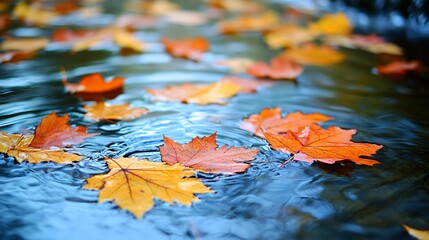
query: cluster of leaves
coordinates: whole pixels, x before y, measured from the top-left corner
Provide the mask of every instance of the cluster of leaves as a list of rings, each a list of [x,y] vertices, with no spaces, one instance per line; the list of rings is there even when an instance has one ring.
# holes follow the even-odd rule
[[[110,26],[98,29],[78,29],[58,28],[53,32],[52,39],[40,38],[7,38],[1,44],[0,63],[13,63],[29,58],[52,42],[69,44],[73,53],[89,50],[104,41],[112,41],[121,48],[121,53],[143,53],[148,45],[139,40],[133,32],[137,29],[152,26],[160,21],[191,26],[205,24],[213,18],[219,18],[227,12],[235,12],[238,16],[216,22],[220,34],[236,34],[249,31],[261,32],[268,46],[274,49],[285,48],[284,52],[272,59],[269,64],[245,58],[224,59],[216,64],[227,67],[234,73],[246,72],[256,78],[279,80],[289,80],[298,78],[304,70],[303,65],[317,65],[324,66],[340,63],[346,56],[336,49],[337,46],[362,49],[377,54],[383,53],[401,55],[401,49],[375,35],[364,36],[352,34],[352,26],[346,15],[340,13],[323,15],[317,22],[310,22],[304,27],[290,22],[309,18],[303,12],[288,9],[286,16],[280,16],[259,3],[241,0],[233,1],[211,0],[206,2],[209,10],[205,13],[181,10],[176,4],[165,1],[133,1],[127,8],[141,10],[144,14],[119,16]],[[139,218],[152,207],[156,198],[171,204],[178,203],[188,205],[199,199],[195,194],[213,192],[194,176],[196,172],[216,174],[233,174],[246,172],[259,150],[240,147],[218,146],[215,133],[205,137],[196,137],[185,145],[164,136],[164,144],[159,147],[162,162],[152,162],[146,159],[128,158],[105,158],[109,172],[88,178],[84,189],[100,190],[99,201],[113,201],[120,207],[129,211]],[[382,146],[374,144],[352,142],[352,137],[357,130],[345,130],[335,126],[325,129],[317,124],[330,120],[329,116],[317,113],[309,114],[291,113],[282,118],[280,108],[264,110],[243,120],[240,127],[267,141],[272,148],[290,155],[281,166],[293,160],[311,163],[315,162],[331,164],[348,160],[358,164],[372,166],[379,162],[371,158]],[[68,115],[57,116],[55,112],[43,118],[33,135],[0,133],[0,151],[21,162],[25,160],[31,163],[50,161],[61,163],[68,163],[83,159],[78,154],[72,153],[68,147],[83,142],[85,138],[97,135],[88,133],[85,126],[70,127]],[[147,113],[147,109],[130,107],[129,103],[111,105],[102,100],[114,98],[123,92],[125,78],[117,76],[107,82],[101,74],[95,73],[84,77],[79,83],[70,83],[64,75],[63,80],[65,89],[84,100],[96,101],[95,105],[84,105],[85,117],[96,121],[133,119]],[[185,84],[178,86],[168,86],[163,89],[146,89],[156,100],[200,104],[224,104],[226,99],[240,93],[254,93],[259,88],[273,85],[270,81],[248,79],[230,76],[213,83],[202,85]],[[14,8],[11,19],[27,24],[39,26],[47,25],[62,15],[79,13],[80,17],[98,13],[93,9],[85,9],[75,2],[47,6],[34,0],[31,5],[20,1]],[[206,52],[210,49],[210,42],[203,37],[184,39],[160,39],[166,51],[174,57],[198,61],[202,61]],[[419,62],[395,62],[377,68],[380,74],[402,74],[420,68]],[[11,17],[4,15],[0,17],[0,31],[7,30]]]

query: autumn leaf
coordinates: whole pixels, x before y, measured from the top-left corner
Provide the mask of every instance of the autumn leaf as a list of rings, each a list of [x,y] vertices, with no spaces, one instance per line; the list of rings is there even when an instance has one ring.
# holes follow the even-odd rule
[[[176,10],[174,11],[170,11],[163,14],[163,20],[169,23],[180,24],[180,25],[191,26],[196,26],[204,24],[208,22],[208,17],[204,14],[200,12],[194,11]]]
[[[356,48],[360,49],[376,54],[385,54],[398,55],[402,55],[402,49],[398,46],[392,43],[386,42],[380,37],[375,34],[367,35],[363,35],[355,34],[350,36],[329,36],[325,38],[325,43],[336,46],[340,46],[350,48]]]
[[[294,79],[298,77],[303,71],[303,67],[296,63],[290,60],[283,57],[276,57],[271,60],[271,65],[268,65],[262,62],[257,63],[249,67],[247,72],[251,75],[258,78],[268,78],[276,80],[285,79]]]
[[[72,1],[68,1],[64,2],[56,3],[53,8],[53,10],[57,13],[61,15],[65,15],[73,12],[79,9],[79,5],[76,2]]]
[[[65,152],[62,150],[53,150],[41,149],[29,147],[30,144],[33,140],[33,135],[12,134],[8,134],[4,132],[0,131],[0,152],[8,155],[15,158],[17,162],[21,163],[22,161],[26,160],[30,163],[37,163],[41,162],[50,161],[58,163],[69,163],[81,160],[81,157],[77,155]]]
[[[29,147],[47,149],[56,148],[60,148],[71,145],[78,144],[84,141],[85,138],[93,136],[98,134],[90,134],[86,133],[87,129],[86,127],[80,126],[73,128],[68,124],[69,118],[67,113],[63,116],[59,116],[54,112],[43,118],[40,124],[36,128],[34,137],[32,141],[29,145]]]
[[[323,16],[316,22],[309,25],[309,28],[313,33],[323,35],[347,35],[351,33],[353,29],[353,27],[351,23],[346,14],[342,13],[336,13],[334,14],[327,14]]]
[[[240,128],[249,131],[253,133],[258,137],[265,138],[263,131],[270,133],[285,133],[290,130],[294,132],[303,127],[310,125],[327,121],[331,120],[331,117],[321,114],[317,113],[309,114],[303,114],[300,112],[290,113],[282,119],[281,114],[281,108],[275,108],[271,109],[264,109],[258,114],[250,115],[250,117],[242,120],[244,121],[240,126]]]
[[[189,206],[193,202],[198,200],[194,193],[208,193],[212,191],[195,178],[191,178],[195,173],[178,164],[171,166],[164,163],[152,162],[145,160],[139,160],[136,158],[119,158],[117,159],[107,159],[107,164],[110,170],[108,173],[94,176],[88,179],[84,189],[100,190],[99,197],[99,202],[112,201],[117,204],[120,208],[125,209],[134,214],[137,218],[141,218],[143,214],[152,208],[154,204],[153,199],[157,198],[170,204],[177,202]]]
[[[66,28],[56,28],[52,35],[52,40],[56,42],[67,43],[71,42],[82,41],[82,39],[86,39],[91,37],[95,35],[97,31],[89,30],[74,30]]]
[[[164,89],[146,89],[147,92],[155,97],[155,100],[164,101],[176,101],[186,103],[193,103],[202,105],[206,105],[211,103],[220,104],[225,104],[225,101],[221,99],[230,98],[240,92],[242,88],[238,85],[232,82],[228,81],[221,81],[206,85],[200,85],[184,84],[177,86],[168,86]]]
[[[0,32],[2,32],[9,28],[11,20],[10,22],[10,16],[6,14],[2,15],[0,15]]]
[[[419,240],[429,240],[429,231],[415,229],[410,227],[406,225],[403,225],[403,226],[410,235]]]
[[[91,74],[86,76],[80,80],[79,84],[68,83],[67,78],[64,71],[62,71],[63,77],[63,83],[65,87],[66,91],[73,93],[82,98],[86,100],[95,100],[97,101],[106,98],[108,99],[113,98],[122,93],[125,79],[124,77],[114,77],[110,82],[106,82],[102,75],[98,73]]]
[[[71,50],[74,53],[81,51],[87,50],[105,41],[110,41],[114,38],[115,28],[104,28],[106,29],[101,29],[94,31],[93,35],[89,37],[87,37],[75,42],[74,43]]]
[[[354,129],[346,130],[333,126],[327,129],[324,129],[316,125],[312,125],[304,128],[301,131],[293,132],[289,130],[286,134],[280,134],[264,132],[265,137],[273,149],[292,155],[290,159],[285,162],[292,160],[302,161],[310,163],[317,161],[332,164],[339,161],[348,160],[360,165],[365,165],[372,166],[379,163],[378,161],[362,157],[368,157],[376,153],[383,146],[369,143],[356,143],[351,141],[352,137],[356,132]]]
[[[260,149],[247,149],[243,147],[231,147],[229,148],[225,145],[221,147],[216,143],[216,133],[209,136],[201,138],[197,137],[193,139],[188,144],[180,144],[167,137],[164,136],[164,145],[160,147],[160,150],[162,161],[166,162],[171,165],[178,163],[184,166],[192,168],[198,171],[213,173],[234,174],[240,172],[244,172],[251,166],[248,162],[254,159],[259,150]]]
[[[404,75],[408,72],[410,71],[414,71],[420,68],[420,63],[417,61],[408,61],[410,62],[404,61],[395,61],[384,65],[380,65],[375,68],[377,68],[377,72],[382,75]]]
[[[194,60],[200,60],[204,52],[208,51],[209,47],[209,42],[205,38],[201,37],[196,38],[177,40],[172,40],[165,38],[161,38],[161,42],[164,46],[167,52],[171,54],[172,56],[182,58]]]
[[[228,82],[233,83],[241,87],[239,93],[255,93],[259,88],[272,86],[273,84],[272,82],[260,80],[250,80],[242,78],[229,76],[222,79],[221,82]]]
[[[264,39],[268,46],[273,49],[295,47],[299,46],[303,43],[312,41],[316,37],[313,33],[308,30],[296,25],[291,24],[287,24],[270,30],[264,34]]]
[[[217,26],[220,32],[224,34],[228,34],[235,33],[250,31],[262,31],[267,29],[271,27],[279,21],[279,18],[275,12],[267,11],[260,14],[254,15],[255,14],[239,16],[238,18],[223,20],[219,22]]]
[[[97,121],[105,119],[120,120],[127,120],[136,118],[142,115],[147,113],[148,111],[147,109],[139,108],[131,108],[128,103],[117,105],[109,105],[104,102],[98,102],[94,105],[88,106],[84,106],[84,110],[86,111],[85,118],[93,119]]]
[[[143,16],[139,15],[127,14],[128,15],[123,15],[118,17],[114,22],[114,26],[120,29],[134,30],[142,28],[147,27],[153,26],[155,23],[155,18],[151,16]]]
[[[116,44],[124,50],[130,50],[134,52],[143,52],[145,48],[144,44],[139,40],[132,34],[127,31],[123,30],[116,30],[114,34],[114,40]]]
[[[306,44],[298,48],[293,48],[285,51],[282,56],[289,59],[301,64],[318,65],[331,65],[339,63],[345,59],[345,55],[337,51],[332,48],[325,46],[317,46],[313,44]]]
[[[217,61],[216,64],[221,66],[225,66],[229,68],[233,73],[242,73],[246,72],[249,67],[255,64],[255,61],[247,58],[230,58],[232,59],[228,59]]]
[[[264,10],[264,6],[262,6],[259,2],[246,0],[233,0],[235,1],[227,0],[210,0],[206,2],[208,6],[214,8],[218,8],[227,11],[233,12],[252,13],[256,13],[260,12]]]
[[[0,62],[1,64],[16,63],[20,61],[29,59],[33,58],[36,54],[36,52],[29,51],[31,52],[23,51],[11,51],[13,52],[0,53]]]
[[[17,51],[34,52],[43,49],[49,43],[48,39],[44,38],[8,38],[3,41],[0,46],[0,50],[5,51]]]
[[[41,9],[34,5],[29,5],[24,1],[20,1],[15,7],[13,10],[12,15],[16,18],[25,22],[29,24],[32,24],[42,26],[46,25],[52,22],[57,16],[55,12],[43,9]]]

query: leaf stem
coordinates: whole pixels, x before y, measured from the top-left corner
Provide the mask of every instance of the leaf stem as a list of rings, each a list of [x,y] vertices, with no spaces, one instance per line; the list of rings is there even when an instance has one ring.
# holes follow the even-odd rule
[[[291,155],[288,159],[278,166],[280,168],[284,166],[291,161],[294,160],[294,155]]]

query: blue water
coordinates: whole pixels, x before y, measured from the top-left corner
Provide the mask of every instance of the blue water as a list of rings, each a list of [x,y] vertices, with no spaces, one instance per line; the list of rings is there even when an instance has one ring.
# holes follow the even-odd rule
[[[84,161],[65,165],[50,163],[31,164],[15,162],[12,158],[0,154],[0,239],[7,239],[405,239],[410,238],[401,225],[406,224],[416,228],[429,229],[429,147],[428,82],[414,79],[394,80],[374,75],[371,70],[377,62],[374,55],[356,50],[341,49],[347,56],[347,60],[340,64],[328,67],[307,67],[297,82],[279,82],[254,94],[241,94],[228,100],[229,104],[201,106],[190,104],[154,102],[144,89],[188,82],[195,83],[211,83],[229,74],[227,70],[211,64],[213,60],[228,57],[244,57],[267,61],[277,53],[268,49],[257,34],[242,34],[235,36],[219,36],[213,30],[213,22],[201,27],[188,27],[173,25],[164,25],[138,31],[138,37],[151,45],[150,50],[143,54],[120,56],[117,47],[110,45],[72,55],[67,47],[52,43],[34,59],[11,65],[0,65],[0,126],[2,131],[16,133],[25,128],[34,129],[43,117],[53,111],[69,114],[73,124],[88,125],[89,131],[101,133],[70,149],[85,155]],[[233,176],[200,175],[204,183],[216,193],[199,195],[201,200],[190,207],[179,205],[172,206],[160,201],[141,219],[136,219],[133,215],[111,203],[97,203],[99,192],[82,189],[86,179],[93,175],[108,172],[102,156],[147,158],[160,162],[159,146],[163,144],[163,134],[183,144],[196,136],[209,135],[216,131],[218,143],[222,145],[253,147],[262,149],[246,173]],[[306,113],[319,112],[335,118],[322,126],[335,125],[359,130],[353,141],[378,143],[384,146],[375,157],[383,164],[372,167],[353,165],[339,168],[343,174],[328,173],[325,166],[295,162],[288,163],[284,168],[276,167],[289,156],[270,149],[267,142],[238,127],[242,119],[270,107],[281,107],[284,113],[299,111]],[[66,67],[70,81],[75,82],[87,74],[99,72],[106,76],[126,76],[124,92],[110,103],[130,102],[133,106],[149,108],[150,113],[132,121],[93,123],[83,118],[83,106],[89,104],[64,91],[59,71],[60,67]],[[161,36],[174,37],[206,35],[212,45],[210,52],[202,63],[170,58],[158,42]],[[35,28],[18,26],[10,32],[19,36],[48,36],[55,27]],[[94,26],[113,19],[113,14],[105,14],[93,21]],[[71,23],[59,21],[56,26]]]

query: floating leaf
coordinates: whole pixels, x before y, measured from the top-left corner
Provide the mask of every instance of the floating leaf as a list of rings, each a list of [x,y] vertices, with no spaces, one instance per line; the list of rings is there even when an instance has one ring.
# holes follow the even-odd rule
[[[1,44],[0,49],[3,51],[17,51],[34,52],[43,49],[49,43],[48,39],[44,38],[8,38],[10,39],[5,39]]]
[[[209,42],[205,38],[201,37],[197,37],[197,38],[177,40],[172,40],[165,38],[161,38],[161,42],[164,46],[167,52],[171,54],[172,56],[182,58],[194,60],[200,60],[204,52],[208,51],[209,47]]]
[[[170,204],[175,202],[187,205],[191,205],[191,203],[198,200],[194,193],[208,193],[212,191],[203,185],[198,179],[192,177],[195,173],[179,165],[170,166],[164,163],[152,162],[145,160],[139,160],[136,158],[120,158],[116,159],[106,159],[110,171],[108,173],[94,176],[88,179],[84,189],[100,190],[99,197],[99,202],[112,201],[117,204],[120,208],[125,209],[134,214],[137,218],[141,218],[143,214],[152,208],[154,204],[153,199],[157,198]]]
[[[86,111],[85,118],[93,119],[97,121],[105,119],[108,120],[110,119],[115,120],[127,120],[136,118],[142,115],[147,113],[148,111],[147,109],[139,108],[131,108],[128,103],[117,105],[109,105],[104,102],[98,102],[94,105],[88,106],[84,106],[84,110]]]
[[[55,12],[47,10],[41,9],[40,9],[34,5],[29,5],[24,1],[20,1],[15,7],[13,11],[12,15],[18,19],[24,21],[29,24],[39,25],[41,26],[46,25],[52,22],[57,16]]]
[[[217,65],[225,66],[229,68],[234,73],[241,73],[246,72],[249,67],[255,64],[255,61],[250,59],[244,58],[233,58],[229,59],[223,60],[216,62]]]
[[[331,117],[321,114],[317,113],[309,114],[303,114],[300,112],[290,113],[282,119],[281,114],[281,108],[275,108],[271,109],[264,109],[258,114],[250,115],[250,117],[242,120],[244,121],[240,126],[240,128],[249,131],[262,138],[264,138],[263,132],[274,133],[285,133],[290,130],[294,132],[298,130],[303,127],[310,125],[327,121],[331,120]]]
[[[167,137],[164,136],[164,145],[160,147],[162,161],[166,162],[171,165],[178,163],[184,166],[192,168],[204,172],[215,173],[234,174],[240,172],[244,172],[251,166],[247,163],[254,159],[259,150],[257,149],[247,149],[243,147],[231,147],[229,148],[225,145],[220,147],[216,143],[216,133],[209,136],[201,138],[197,137],[187,144],[180,144]]]
[[[74,30],[66,28],[58,28],[57,30],[56,28],[52,35],[52,40],[56,42],[68,43],[71,42],[82,41],[82,39],[86,39],[91,37],[95,35],[97,31],[89,30]]]
[[[276,80],[283,79],[294,79],[298,77],[303,71],[303,67],[300,65],[290,60],[283,57],[276,57],[271,60],[271,66],[266,64],[262,62],[257,63],[253,65],[248,68],[248,73],[253,76],[259,78],[268,78]]]
[[[286,24],[276,28],[272,29],[265,34],[264,35],[264,39],[268,46],[273,49],[284,48],[296,47],[304,43],[312,41],[315,37],[314,33],[313,33],[308,30],[298,26],[290,24]]]
[[[344,130],[338,127],[333,126],[327,129],[324,129],[316,125],[312,125],[304,128],[300,131],[293,132],[289,130],[284,134],[280,134],[264,132],[265,137],[273,149],[292,155],[291,159],[311,163],[318,161],[330,164],[340,161],[347,160],[353,161],[355,164],[372,166],[379,163],[378,161],[362,157],[368,157],[376,153],[383,146],[369,143],[356,143],[351,141],[352,137],[356,132],[356,130]]]
[[[225,101],[221,100],[223,99],[231,97],[235,95],[241,91],[241,87],[233,82],[227,81],[221,81],[215,83],[199,86],[198,85],[184,84],[177,86],[168,86],[164,89],[147,89],[147,92],[154,96],[156,100],[165,101],[175,101],[187,103],[194,103],[198,104],[205,105],[212,103],[221,104],[225,104]]]
[[[143,43],[139,40],[132,34],[126,31],[122,30],[116,30],[114,34],[114,40],[116,44],[124,50],[130,50],[134,52],[143,52],[145,47]]]
[[[395,61],[385,65],[381,65],[377,66],[377,72],[382,75],[404,75],[408,72],[410,71],[414,71],[420,68],[420,63],[417,61],[409,61],[411,62],[403,61]]]
[[[306,44],[301,47],[297,48],[293,48],[285,51],[282,55],[284,57],[292,60],[296,62],[301,64],[318,65],[331,65],[336,64],[341,62],[345,59],[345,55],[337,51],[332,48],[325,46],[317,46],[313,44]]]
[[[221,82],[230,82],[235,84],[241,87],[239,93],[255,93],[258,89],[259,88],[264,87],[268,87],[273,85],[273,83],[268,81],[256,80],[250,80],[242,78],[237,77],[233,77],[229,76],[231,77],[226,77],[221,80]]]
[[[267,11],[261,14],[253,15],[247,15],[241,16],[237,18],[225,20],[220,21],[217,26],[220,32],[224,34],[228,34],[241,32],[252,31],[260,31],[265,30],[271,27],[279,21],[279,19],[276,13],[271,11]]]
[[[36,52],[29,51],[31,52],[23,51],[11,51],[13,52],[0,53],[0,62],[1,64],[14,63],[24,60],[25,60],[33,58],[36,54]]]
[[[194,11],[174,10],[176,11],[172,11],[166,12],[163,16],[164,20],[170,23],[178,24],[182,25],[191,26],[196,26],[201,25],[207,23],[209,19],[208,19],[207,15],[204,14],[200,12]]]
[[[361,35],[355,34],[357,35],[345,36],[328,36],[325,40],[326,43],[330,45],[340,46],[350,48],[356,48],[360,49],[377,54],[385,54],[398,55],[402,55],[402,49],[398,46],[392,43],[385,42],[383,38],[380,37],[375,34],[367,35]]]
[[[67,113],[63,116],[59,116],[54,112],[49,115],[43,118],[40,124],[37,126],[34,137],[32,141],[29,145],[29,147],[46,149],[57,148],[61,148],[65,146],[69,146],[83,142],[85,138],[93,136],[98,134],[87,134],[87,127],[80,126],[73,128],[68,124],[69,118]]]
[[[403,226],[410,235],[419,240],[429,240],[429,231],[415,229],[410,227],[406,225],[403,225]]]
[[[351,33],[353,29],[353,27],[351,23],[346,14],[342,13],[336,13],[334,14],[327,14],[323,16],[315,23],[310,24],[309,27],[310,31],[314,32],[315,34],[328,35],[347,35]]]

